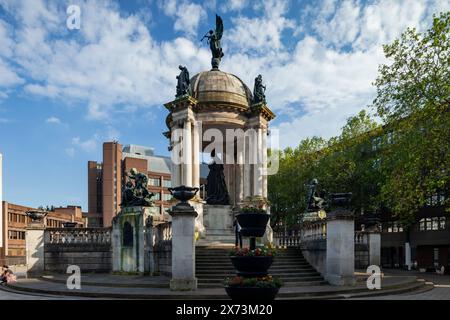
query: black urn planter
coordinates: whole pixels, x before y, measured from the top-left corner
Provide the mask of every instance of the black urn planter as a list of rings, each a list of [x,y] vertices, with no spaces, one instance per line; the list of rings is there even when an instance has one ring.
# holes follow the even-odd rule
[[[271,288],[249,287],[238,287],[226,286],[225,289],[228,295],[232,300],[243,301],[262,301],[269,302],[274,300],[280,288]]]
[[[267,275],[269,269],[273,262],[273,256],[231,256],[230,258],[232,262],[238,276],[247,277],[263,277]]]
[[[241,227],[241,235],[248,237],[262,237],[265,232],[267,223],[268,223],[270,216],[269,214],[259,213],[242,213],[235,215]]]

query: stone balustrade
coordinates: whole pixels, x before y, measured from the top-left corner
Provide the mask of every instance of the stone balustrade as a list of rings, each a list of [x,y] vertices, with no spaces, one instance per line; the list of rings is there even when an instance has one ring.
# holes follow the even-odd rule
[[[47,228],[45,232],[44,238],[45,244],[111,244],[111,228]]]

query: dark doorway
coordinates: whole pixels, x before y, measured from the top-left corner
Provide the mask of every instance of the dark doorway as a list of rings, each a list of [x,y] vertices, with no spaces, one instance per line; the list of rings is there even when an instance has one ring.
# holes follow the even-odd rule
[[[125,222],[123,226],[123,241],[122,245],[125,247],[132,247],[133,245],[133,228],[129,222]]]

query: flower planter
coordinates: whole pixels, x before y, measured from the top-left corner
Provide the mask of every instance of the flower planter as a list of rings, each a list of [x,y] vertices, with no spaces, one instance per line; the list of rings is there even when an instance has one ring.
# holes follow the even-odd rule
[[[238,276],[247,277],[263,277],[267,275],[269,269],[273,262],[273,256],[231,256],[230,258],[232,262]]]
[[[274,300],[280,288],[275,288],[245,287],[240,287],[226,286],[225,289],[228,295],[232,300],[241,301],[264,301],[269,302]]]
[[[241,235],[248,237],[262,237],[266,230],[266,226],[269,220],[270,216],[269,214],[259,213],[242,213],[235,215],[241,227]]]

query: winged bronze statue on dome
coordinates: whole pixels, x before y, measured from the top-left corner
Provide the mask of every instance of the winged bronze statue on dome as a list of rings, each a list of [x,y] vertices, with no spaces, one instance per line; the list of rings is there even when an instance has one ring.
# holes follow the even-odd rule
[[[211,30],[205,34],[201,41],[206,38],[211,50],[212,56],[211,65],[212,63],[212,68],[218,70],[219,65],[222,57],[224,56],[220,41],[222,37],[224,28],[222,18],[216,14],[216,30]]]

